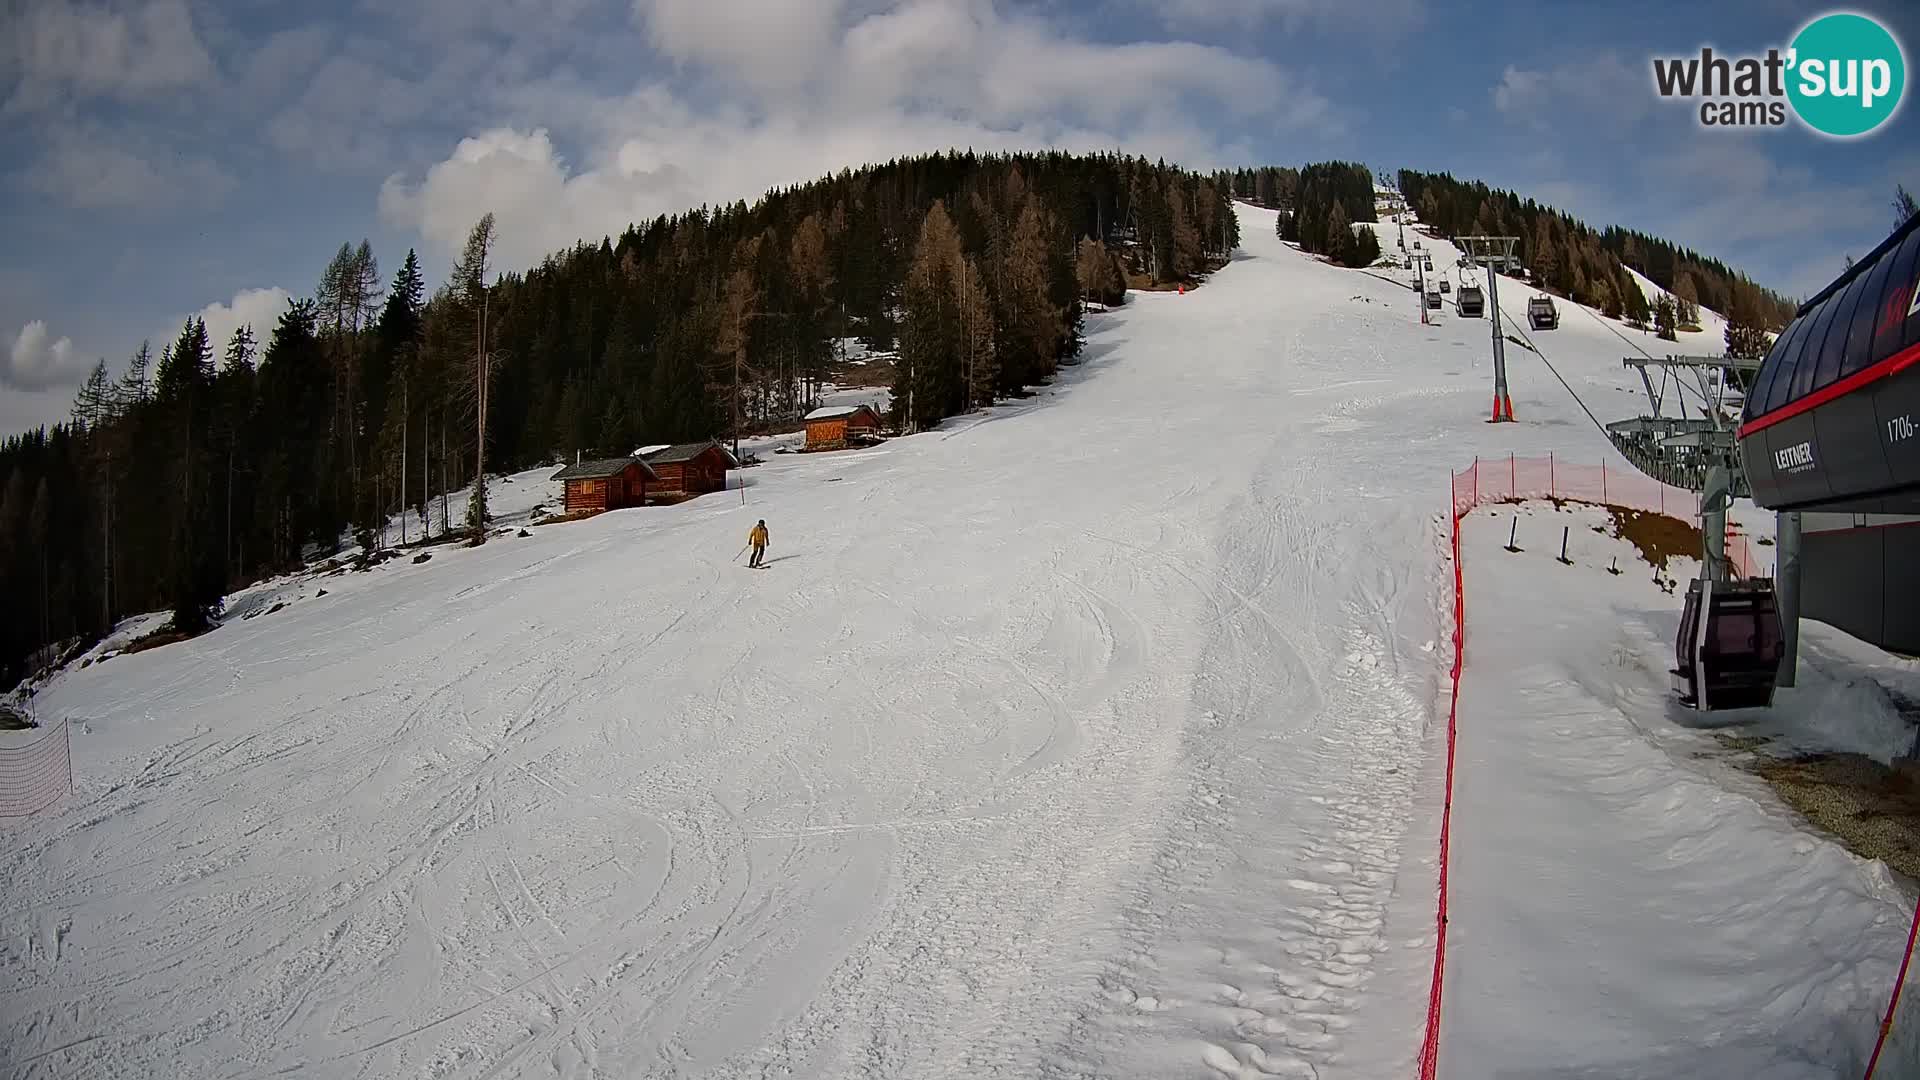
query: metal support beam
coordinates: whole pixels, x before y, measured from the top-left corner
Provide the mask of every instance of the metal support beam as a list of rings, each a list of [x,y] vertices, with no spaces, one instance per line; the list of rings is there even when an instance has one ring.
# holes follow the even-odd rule
[[[1701,524],[1704,542],[1703,562],[1700,573],[1702,578],[1717,583],[1725,582],[1731,579],[1731,568],[1725,552],[1726,511],[1732,500],[1730,489],[1730,473],[1724,466],[1715,465],[1707,470],[1701,504]]]
[[[1776,536],[1777,567],[1775,572],[1777,602],[1784,649],[1776,685],[1790,688],[1796,685],[1801,582],[1800,554],[1801,548],[1802,520],[1800,512],[1782,511],[1777,513]]]
[[[1467,236],[1454,238],[1456,245],[1465,244],[1470,260],[1486,267],[1495,380],[1492,422],[1513,421],[1511,401],[1507,383],[1504,346],[1497,289],[1498,267],[1512,265],[1512,252],[1520,238],[1509,236]]]

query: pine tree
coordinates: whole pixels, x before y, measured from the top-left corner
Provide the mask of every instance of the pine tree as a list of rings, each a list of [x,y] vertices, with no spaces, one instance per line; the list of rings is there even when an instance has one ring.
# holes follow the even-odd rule
[[[1054,227],[1051,216],[1037,197],[1029,197],[1021,208],[1012,232],[1006,272],[1008,334],[1005,339],[1012,343],[1012,354],[1000,357],[1004,375],[1020,379],[1012,388],[1044,380],[1053,374],[1062,329],[1060,313],[1051,302],[1049,273]],[[1174,227],[1169,217],[1167,229]]]
[[[1610,278],[1598,277],[1588,286],[1592,297],[1586,301],[1599,308],[1605,316],[1620,320],[1624,314],[1621,292]]]
[[[1203,265],[1203,254],[1201,234],[1194,214],[1189,210],[1187,197],[1177,180],[1169,185],[1168,194],[1170,233],[1173,252],[1172,270],[1175,278],[1182,280],[1190,279]]]
[[[709,386],[728,404],[728,430],[736,452],[749,396],[758,381],[751,354],[755,320],[760,316],[762,295],[755,266],[761,254],[762,237],[754,235],[736,246],[731,263],[733,270],[727,277],[721,305],[719,335],[715,338]]]
[[[1694,331],[1699,329],[1700,317],[1697,292],[1692,273],[1682,272],[1677,275],[1673,292],[1676,306],[1676,317],[1678,327]]]
[[[1920,202],[1901,184],[1897,184],[1892,206],[1895,214],[1895,228],[1902,226],[1920,211]]]
[[[1332,206],[1327,219],[1326,230],[1325,251],[1333,260],[1345,264],[1350,263],[1353,252],[1353,231],[1344,204],[1336,201]]]
[[[149,341],[143,340],[130,359],[128,371],[121,381],[121,399],[130,406],[146,402],[149,394],[149,371],[152,360]]]
[[[1659,338],[1670,341],[1677,341],[1676,325],[1677,321],[1676,304],[1670,296],[1662,294],[1655,303],[1653,311],[1656,333]]]
[[[1758,290],[1736,288],[1729,304],[1724,339],[1728,356],[1741,359],[1761,359],[1769,347],[1766,331],[1759,325],[1760,298],[1753,294]]]
[[[983,279],[974,260],[966,257],[954,282],[959,291],[956,301],[960,327],[960,346],[966,386],[965,409],[992,404],[1000,379],[999,362],[996,347],[997,337],[992,308]]]
[[[893,397],[902,430],[912,431],[929,426],[959,410],[965,396],[964,372],[956,274],[961,258],[959,235],[942,201],[936,200],[923,221],[903,293],[905,310]]]
[[[1530,259],[1531,273],[1535,284],[1544,287],[1557,280],[1560,266],[1560,256],[1549,226],[1549,215],[1541,214],[1536,217]]]
[[[51,568],[50,528],[52,509],[47,477],[43,474],[39,477],[28,517],[28,536],[31,549],[39,553],[39,640],[43,646],[52,643],[50,600]]]
[[[484,544],[489,519],[486,474],[485,475],[489,386],[492,374],[488,320],[488,289],[489,259],[494,238],[495,218],[489,211],[474,226],[452,274],[452,284],[474,316],[474,336],[471,366],[472,404],[476,417],[475,440],[475,469],[467,514],[467,525],[472,531],[472,546]]]
[[[1617,288],[1621,297],[1624,317],[1629,324],[1639,328],[1645,328],[1652,314],[1651,308],[1645,296],[1645,292],[1637,280],[1623,268],[1618,268],[1617,281]]]
[[[86,382],[78,393],[71,411],[72,416],[76,423],[87,429],[97,429],[114,417],[116,410],[116,388],[109,378],[104,358],[97,361]]]
[[[173,566],[169,589],[175,631],[194,635],[206,629],[223,593],[223,572],[214,546],[209,477],[214,471],[210,466],[213,358],[204,323],[196,317],[187,322],[175,343],[165,353],[155,379],[155,400],[167,418],[171,456],[171,557]]]
[[[1088,300],[1110,306],[1123,302],[1125,287],[1112,256],[1101,241],[1091,237],[1081,239],[1077,250],[1075,267],[1077,283],[1083,297]]]

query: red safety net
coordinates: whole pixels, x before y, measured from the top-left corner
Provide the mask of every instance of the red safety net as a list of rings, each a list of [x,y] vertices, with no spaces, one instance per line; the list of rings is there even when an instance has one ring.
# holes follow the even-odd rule
[[[0,818],[29,815],[47,807],[72,790],[70,733],[67,722],[63,722],[24,745],[0,747]]]
[[[1699,495],[1666,485],[1635,471],[1608,466],[1566,462],[1554,456],[1535,458],[1511,456],[1476,460],[1468,469],[1452,475],[1452,508],[1456,519],[1476,506],[1519,499],[1559,499],[1665,514],[1693,524],[1699,524]],[[1735,573],[1741,577],[1764,576],[1771,568],[1756,561],[1749,539],[1735,521],[1728,520],[1725,551]]]
[[[1425,1032],[1419,1059],[1420,1080],[1434,1080],[1437,1070],[1447,934],[1451,804],[1454,784],[1459,684],[1464,658],[1464,581],[1460,558],[1459,519],[1475,505],[1471,500],[1463,506],[1461,499],[1461,474],[1454,474],[1454,508],[1451,517],[1451,555],[1454,572],[1454,617],[1453,640],[1454,652],[1450,675],[1451,691],[1446,738],[1445,776],[1439,846],[1436,931],[1436,943]]]
[[[1549,498],[1661,513],[1697,523],[1699,499],[1693,492],[1667,486],[1636,471],[1561,461],[1555,457],[1523,458],[1511,455],[1503,459],[1477,459],[1470,468],[1452,475],[1451,551],[1454,572],[1452,685],[1446,736],[1446,757],[1438,867],[1436,942],[1425,1031],[1419,1058],[1420,1080],[1434,1080],[1437,1074],[1447,942],[1452,799],[1454,786],[1459,686],[1465,649],[1465,595],[1459,532],[1461,519],[1478,505],[1522,499]],[[1730,526],[1726,552],[1740,576],[1753,576],[1755,567],[1745,538]]]

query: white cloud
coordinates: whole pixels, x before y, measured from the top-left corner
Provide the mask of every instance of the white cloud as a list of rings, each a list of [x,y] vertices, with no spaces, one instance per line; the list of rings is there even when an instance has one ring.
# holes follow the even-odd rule
[[[1212,26],[1248,28],[1275,21],[1289,31],[1313,26],[1373,35],[1389,35],[1413,30],[1424,20],[1426,0],[1129,0],[1129,6],[1153,10],[1170,27]]]
[[[576,241],[616,233],[632,222],[706,203],[756,198],[772,187],[809,180],[844,167],[948,148],[1129,150],[1204,168],[1245,154],[1244,144],[1222,147],[1192,115],[1225,111],[1279,130],[1329,126],[1335,109],[1327,100],[1273,63],[1194,43],[1096,44],[1068,37],[1036,17],[1001,14],[990,0],[901,0],[855,13],[829,0],[780,16],[789,48],[772,74],[757,67],[772,44],[754,35],[730,37],[721,30],[749,23],[765,0],[716,0],[702,7],[679,0],[644,0],[637,9],[663,50],[704,67],[719,92],[717,102],[698,107],[661,84],[610,98],[563,76],[523,87],[508,99],[515,122],[473,135],[417,179],[396,173],[381,189],[380,210],[389,223],[417,230],[445,253],[457,250],[474,221],[490,210],[498,220],[501,267],[522,266]],[[561,134],[578,133],[586,152],[563,155]]]
[[[34,320],[27,323],[13,338],[4,370],[0,370],[0,382],[12,388],[33,391],[76,385],[84,381],[90,366],[79,358],[71,340],[64,336],[54,340],[44,321]]]
[[[450,82],[435,89],[394,76],[362,56],[342,51],[323,62],[302,92],[268,124],[267,137],[272,145],[306,163],[330,169],[375,169],[389,167],[401,151],[397,133],[404,127],[425,117],[440,102],[459,99]]]
[[[818,73],[829,55],[843,7],[841,0],[635,0],[634,11],[647,30],[649,40],[661,53],[675,60],[696,62],[710,66],[765,89],[783,89],[806,82]]]
[[[1603,52],[1543,70],[1526,70],[1509,65],[1491,93],[1496,109],[1511,119],[1542,129],[1579,125],[1587,129],[1596,124],[1614,133],[1636,126],[1650,111],[1654,98],[1648,71],[1630,65],[1616,52]]]
[[[282,312],[286,310],[291,294],[284,288],[274,286],[241,290],[228,302],[214,302],[191,314],[180,316],[171,326],[154,335],[152,339],[156,356],[163,343],[174,341],[187,319],[198,317],[205,323],[209,340],[218,361],[232,335],[242,325],[250,326],[258,347],[263,350]]]
[[[335,35],[330,28],[318,24],[274,33],[247,52],[234,85],[234,92],[243,107],[255,108],[279,99],[300,80],[307,77],[319,66],[335,43]]]
[[[131,147],[102,134],[85,134],[65,128],[54,131],[48,149],[33,165],[25,177],[35,189],[76,209],[211,207],[218,204],[235,186],[235,181],[213,161],[158,146]]]
[[[30,109],[57,103],[64,94],[137,100],[157,92],[194,85],[213,75],[213,62],[196,32],[186,0],[149,0],[139,3],[88,3],[77,0],[36,0],[0,15],[0,81],[14,84],[8,107]]]

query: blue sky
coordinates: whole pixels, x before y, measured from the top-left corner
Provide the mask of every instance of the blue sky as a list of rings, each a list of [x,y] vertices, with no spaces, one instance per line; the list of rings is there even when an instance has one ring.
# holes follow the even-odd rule
[[[1694,109],[1653,96],[1650,57],[1778,46],[1823,6],[1760,0],[1715,3],[1445,4],[1429,0],[359,0],[289,4],[257,0],[0,0],[0,126],[9,149],[0,184],[0,431],[59,419],[96,357],[118,371],[141,338],[168,338],[188,314],[204,313],[217,337],[246,320],[264,337],[287,294],[309,294],[341,241],[371,240],[386,275],[416,246],[437,285],[468,226],[489,209],[500,219],[502,267],[522,267],[579,237],[598,238],[661,212],[743,197],[865,161],[948,146],[1119,148],[1206,168],[1352,157],[1381,169],[1444,169],[1522,191],[1598,224],[1621,223],[1690,244],[1794,295],[1817,289],[1889,230],[1894,182],[1920,190],[1920,111],[1910,106],[1872,136],[1843,144],[1790,127],[1754,133],[1701,130]],[[1881,2],[1852,8],[1881,18],[1913,50],[1920,49],[1920,8]]]

